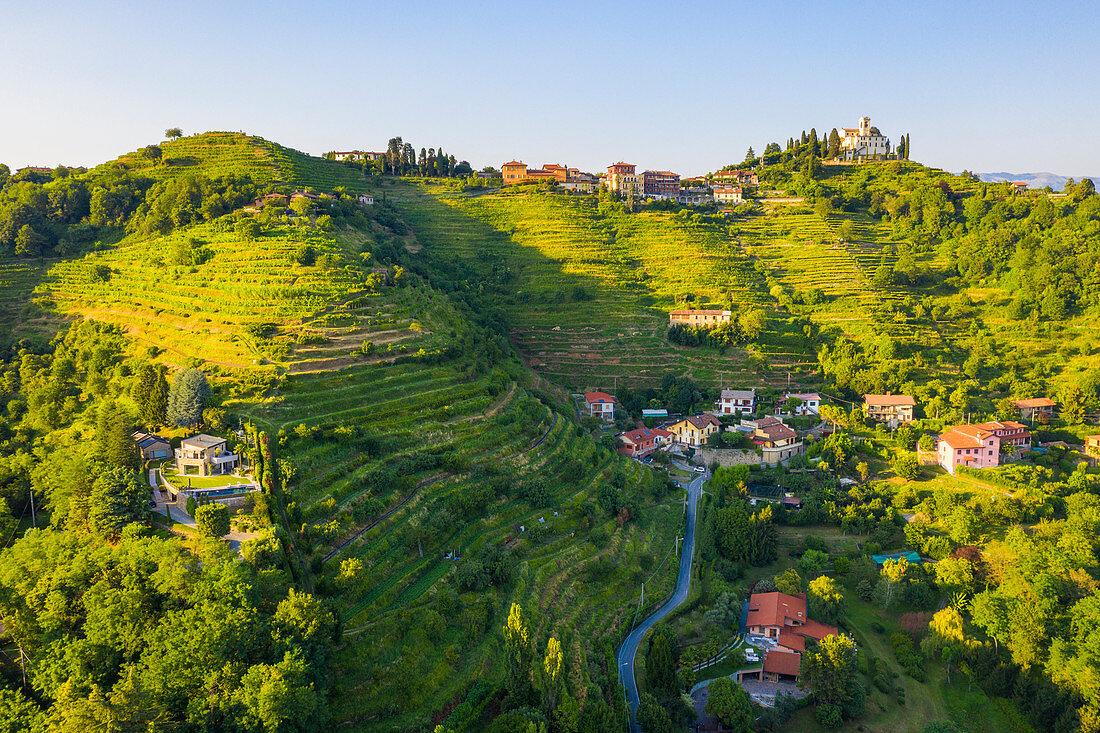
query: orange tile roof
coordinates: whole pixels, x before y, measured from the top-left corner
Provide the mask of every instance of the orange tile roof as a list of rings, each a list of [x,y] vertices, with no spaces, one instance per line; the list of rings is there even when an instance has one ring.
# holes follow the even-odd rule
[[[915,406],[915,401],[912,396],[904,395],[884,395],[864,394],[865,403],[869,405],[902,405]]]
[[[614,403],[616,398],[606,393],[600,392],[587,392],[584,396],[586,402],[591,403],[607,402]]]
[[[692,309],[678,309],[671,312],[671,314],[686,315],[731,315],[732,311],[718,310]]]
[[[954,449],[979,448],[983,447],[985,439],[993,435],[991,431],[972,425],[954,426],[938,436],[938,438]]]
[[[749,601],[749,609],[746,622],[746,626],[785,626],[787,618],[802,624],[806,622],[806,601],[804,595],[794,596],[776,592],[752,594]]]
[[[805,649],[805,637],[785,629],[780,632],[777,640],[779,645],[796,652],[802,653]]]
[[[834,636],[838,634],[837,627],[822,623],[812,619],[807,619],[803,626],[794,629],[795,633],[820,641],[829,636]]]
[[[772,650],[765,653],[762,666],[764,672],[769,673],[796,676],[799,674],[801,661],[800,654],[791,652],[785,652],[777,650]]]

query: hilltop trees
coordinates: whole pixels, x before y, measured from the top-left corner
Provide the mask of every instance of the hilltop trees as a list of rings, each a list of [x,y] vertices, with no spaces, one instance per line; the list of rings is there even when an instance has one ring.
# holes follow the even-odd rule
[[[182,128],[177,127],[173,127],[171,128],[167,128],[164,132],[164,137],[171,139],[177,139],[183,136]]]
[[[140,419],[146,428],[153,428],[165,423],[169,392],[169,388],[163,367],[150,364],[146,364],[141,367],[131,391],[131,397],[138,406]]]
[[[193,426],[201,424],[205,404],[210,395],[210,388],[205,373],[196,368],[188,368],[178,373],[173,380],[166,405],[166,419],[171,425],[186,426]]]

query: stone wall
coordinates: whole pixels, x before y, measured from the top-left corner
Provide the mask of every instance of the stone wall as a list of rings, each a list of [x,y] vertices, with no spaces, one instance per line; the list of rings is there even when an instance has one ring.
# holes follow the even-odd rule
[[[701,465],[709,465],[716,461],[721,467],[730,467],[740,465],[759,465],[762,459],[754,450],[748,450],[725,448],[719,449],[707,447],[697,448],[691,462]]]

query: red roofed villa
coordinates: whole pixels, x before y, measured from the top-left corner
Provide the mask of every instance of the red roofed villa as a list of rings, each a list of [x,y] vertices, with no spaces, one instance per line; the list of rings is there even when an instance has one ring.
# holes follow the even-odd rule
[[[800,669],[801,653],[805,651],[808,638],[817,641],[839,633],[838,628],[807,618],[806,595],[801,593],[796,596],[775,592],[751,594],[746,622],[747,632],[776,640],[776,647],[765,652],[762,665],[761,678],[773,681],[792,679],[797,680]]]
[[[585,406],[585,411],[586,415],[599,418],[610,421],[614,419],[614,414],[616,401],[614,397],[606,393],[595,391],[597,392],[589,392],[584,394]]]

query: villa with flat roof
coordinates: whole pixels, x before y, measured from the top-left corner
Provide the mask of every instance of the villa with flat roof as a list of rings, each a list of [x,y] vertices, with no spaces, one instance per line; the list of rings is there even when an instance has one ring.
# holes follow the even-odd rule
[[[175,452],[176,467],[180,476],[192,475],[207,476],[230,474],[240,467],[240,457],[236,454],[228,451],[226,439],[204,434],[200,434],[183,440],[179,448]]]

